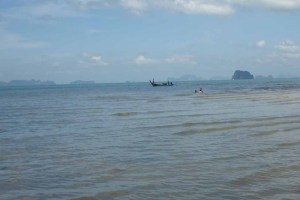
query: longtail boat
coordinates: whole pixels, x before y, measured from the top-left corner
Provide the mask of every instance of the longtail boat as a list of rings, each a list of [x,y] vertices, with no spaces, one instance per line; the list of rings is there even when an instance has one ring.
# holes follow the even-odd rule
[[[160,86],[173,86],[174,84],[173,83],[168,81],[169,82],[161,83],[155,83],[154,79],[151,81],[150,79],[149,81],[153,87]]]

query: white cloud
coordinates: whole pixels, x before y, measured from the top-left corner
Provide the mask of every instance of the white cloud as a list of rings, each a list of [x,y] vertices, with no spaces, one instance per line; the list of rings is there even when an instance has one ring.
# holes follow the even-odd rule
[[[37,41],[33,41],[27,40],[20,35],[16,33],[12,32],[10,32],[2,28],[0,28],[0,49],[27,49],[44,48],[48,46],[49,45],[45,42]]]
[[[148,5],[149,4],[145,1],[141,0],[121,0],[120,2],[121,6],[123,6],[125,8],[132,10],[134,13],[139,14],[145,10],[147,9]]]
[[[246,7],[254,7],[266,9],[277,10],[296,10],[300,9],[300,1],[298,0],[227,0],[227,2],[233,5],[235,4],[240,5]]]
[[[117,7],[129,10],[134,13],[140,14],[150,10],[158,10],[163,12],[168,11],[175,12],[179,12],[191,15],[217,15],[221,16],[232,15],[240,7],[244,7],[259,8],[273,10],[300,10],[300,0],[59,0],[53,1],[47,0],[41,1],[29,1],[29,3],[24,4],[25,1],[14,7],[2,9],[1,16],[6,19],[10,18],[19,19],[42,19],[51,20],[66,17],[81,16],[85,11],[93,9],[111,8],[115,8]]]
[[[298,0],[262,0],[261,3],[263,5],[268,8],[282,10],[290,10],[299,9],[300,7],[300,1]]]
[[[27,13],[34,17],[49,19],[53,18],[69,16],[73,13],[68,9],[68,8],[66,4],[57,4],[49,2],[42,4],[37,4],[34,6],[24,8],[23,12],[26,13]]]
[[[134,59],[134,63],[139,64],[137,65],[151,64],[155,64],[160,62],[160,61],[155,59],[147,58],[143,55],[141,55],[139,56]]]
[[[87,29],[87,34],[90,35],[99,34],[103,32],[103,30],[99,29],[89,29],[88,31]]]
[[[290,40],[286,40],[277,45],[275,45],[275,48],[283,51],[290,52],[296,52],[300,51],[300,47],[299,46],[295,44],[296,43]]]
[[[107,63],[103,61],[102,57],[98,55],[99,56],[92,56],[91,55],[90,60],[97,65],[107,65]]]
[[[92,54],[88,53],[83,53],[81,60],[78,62],[81,64],[85,67],[96,66],[104,66],[108,65],[108,63],[104,61],[101,55]]]
[[[173,55],[173,56],[163,59],[164,64],[165,63],[174,64],[196,64],[195,60],[194,62],[194,57],[190,55]]]
[[[153,9],[166,10],[180,12],[187,14],[195,14],[216,15],[229,15],[234,13],[233,9],[228,3],[224,1],[217,3],[214,2],[216,1],[196,0],[162,0],[158,1],[148,0],[121,0],[120,2],[122,6],[133,11],[134,12],[139,14],[146,11],[146,10]]]
[[[114,5],[119,0],[65,0],[66,3],[72,6],[77,9],[82,10],[93,9],[106,7],[110,7]]]
[[[234,14],[235,10],[239,7],[238,6],[267,9],[274,10],[300,10],[300,0],[120,0],[119,5],[138,13],[143,12],[149,9],[153,9],[168,10],[180,12],[187,14],[212,15],[221,15],[221,16]],[[118,6],[118,3],[116,3],[110,5]]]
[[[195,64],[197,63],[193,60],[193,56],[189,55],[174,55],[166,58],[156,59],[151,58],[147,58],[143,55],[140,55],[134,59],[134,63],[139,65],[160,64],[187,64],[192,65],[190,64]]]
[[[261,48],[266,46],[266,44],[265,40],[261,40],[257,42],[256,45],[257,47],[261,47]]]
[[[173,8],[178,11],[183,12],[187,14],[199,14],[218,15],[230,15],[234,13],[234,12],[233,8],[229,5],[225,3],[215,3],[212,1],[207,1],[187,0],[176,0],[171,2],[173,3],[171,5],[170,3],[170,8]]]
[[[36,20],[53,20],[59,18],[74,16],[78,15],[75,10],[74,10],[67,4],[63,1],[58,1],[61,3],[50,1],[40,1],[40,2],[30,5],[22,5],[10,8],[7,9],[2,12],[3,17],[6,19],[31,20],[35,19]]]
[[[279,44],[274,46],[275,49],[279,51],[278,53],[281,57],[286,59],[293,58],[300,58],[300,46],[298,45],[293,41],[289,40],[285,40]]]

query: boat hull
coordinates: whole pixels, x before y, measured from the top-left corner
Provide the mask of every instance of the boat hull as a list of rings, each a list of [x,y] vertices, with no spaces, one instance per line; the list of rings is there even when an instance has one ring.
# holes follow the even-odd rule
[[[153,81],[149,80],[149,81],[153,87],[164,86],[173,86],[173,85],[172,81],[170,84],[170,82],[164,83],[155,83],[153,79]]]

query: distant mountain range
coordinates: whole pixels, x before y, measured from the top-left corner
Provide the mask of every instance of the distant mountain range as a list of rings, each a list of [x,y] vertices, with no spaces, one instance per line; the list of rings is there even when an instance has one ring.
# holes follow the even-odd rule
[[[95,81],[85,81],[81,80],[77,80],[69,83],[72,84],[95,84]]]
[[[14,80],[7,82],[0,81],[0,86],[23,86],[40,85],[55,85],[57,84],[53,81],[45,81],[37,80],[31,79],[33,80]],[[95,82],[93,81],[89,81],[78,80],[68,83],[71,84],[78,84],[76,85],[83,84],[95,84]]]
[[[11,80],[13,81],[5,82],[0,82],[0,85],[17,86],[30,85],[55,85],[55,82],[51,81],[47,81],[35,80]]]

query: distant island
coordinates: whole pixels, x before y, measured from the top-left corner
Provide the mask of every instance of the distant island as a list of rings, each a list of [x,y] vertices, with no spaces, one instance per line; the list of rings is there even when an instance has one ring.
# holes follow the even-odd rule
[[[5,86],[21,86],[38,85],[55,85],[56,83],[52,81],[47,81],[35,80],[31,79],[33,80],[14,80],[7,82],[0,82],[0,85]]]
[[[53,81],[48,81],[50,80],[45,81],[37,80],[31,79],[33,80],[12,80],[8,82],[0,81],[0,86],[24,86],[41,85],[55,85],[57,84]],[[95,84],[95,81],[89,81],[78,80],[68,83],[70,84],[74,84],[78,85],[85,84]]]
[[[273,76],[271,75],[266,76],[260,75],[258,75],[254,78],[257,79],[273,79]]]
[[[254,77],[250,72],[246,71],[236,70],[233,75],[232,78],[232,80],[249,79],[254,79]]]
[[[72,84],[95,84],[95,81],[85,81],[81,80],[77,80],[69,83]]]

